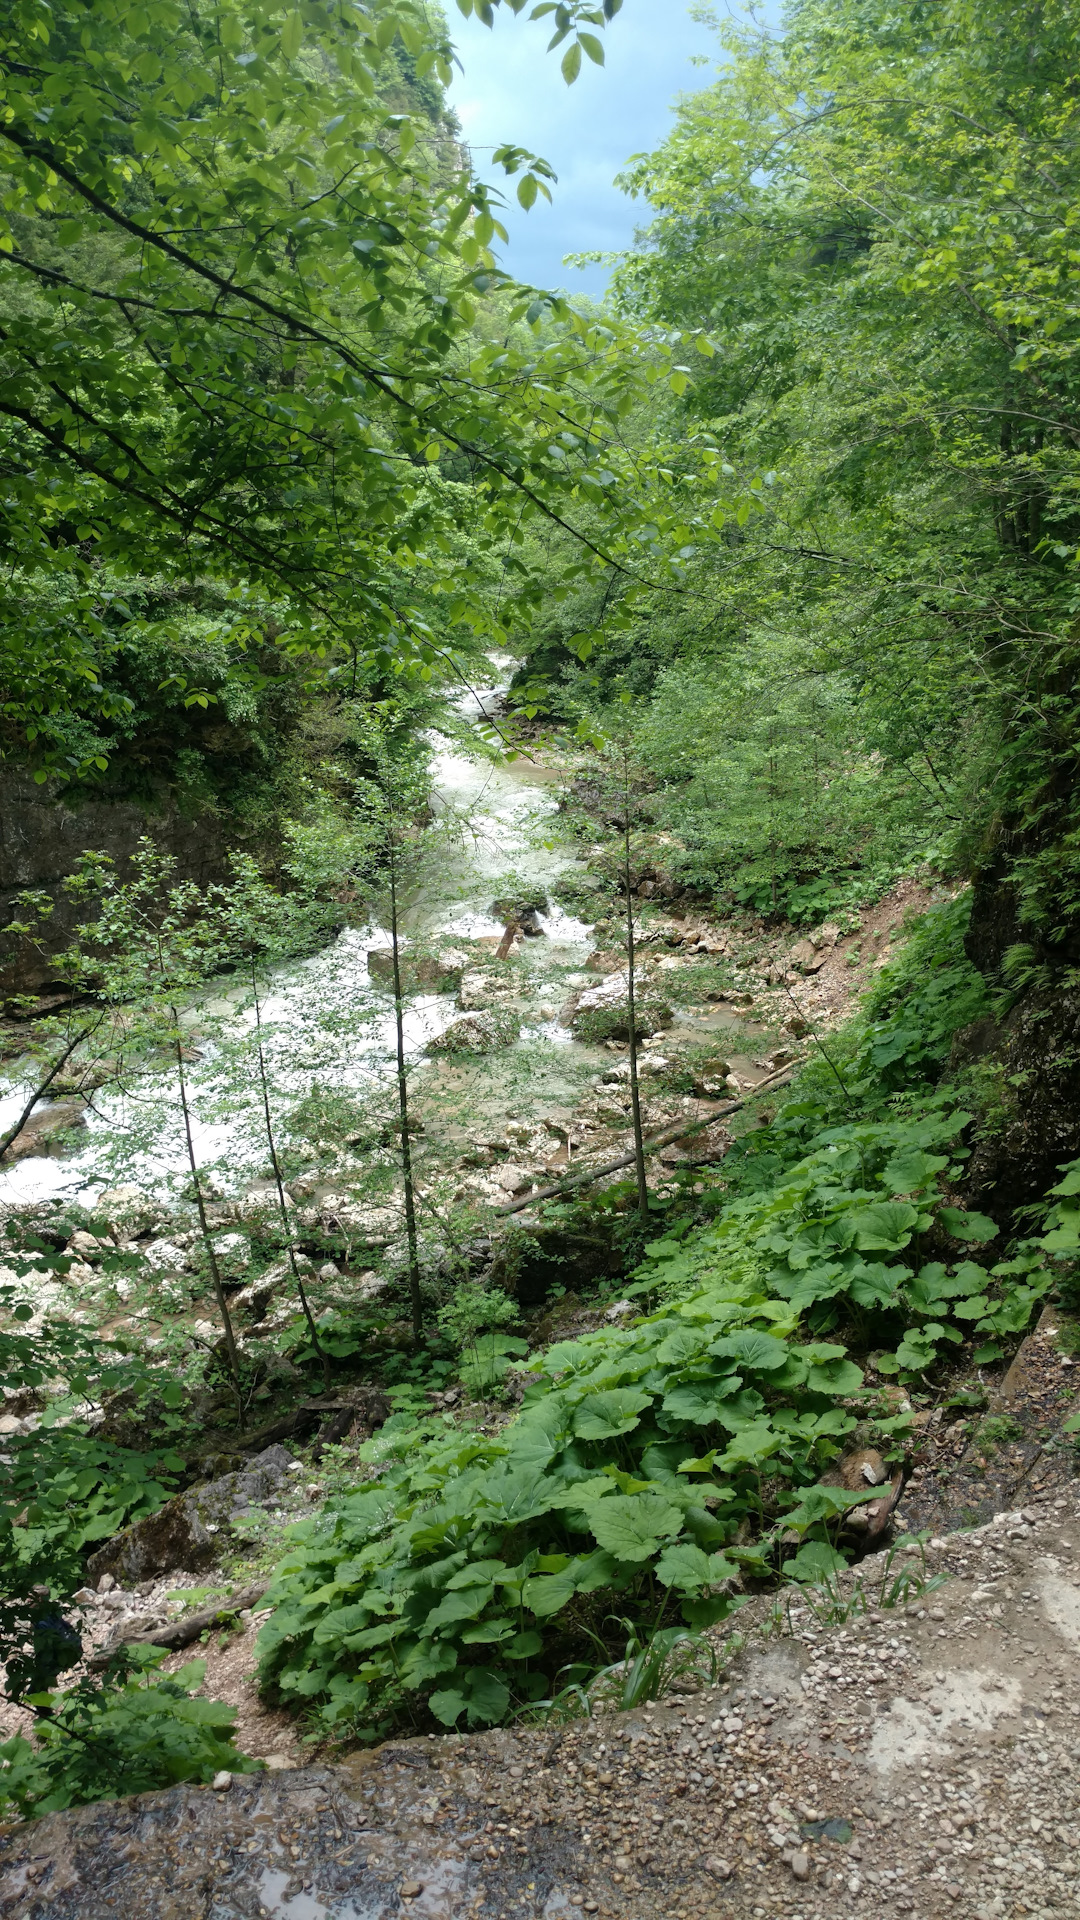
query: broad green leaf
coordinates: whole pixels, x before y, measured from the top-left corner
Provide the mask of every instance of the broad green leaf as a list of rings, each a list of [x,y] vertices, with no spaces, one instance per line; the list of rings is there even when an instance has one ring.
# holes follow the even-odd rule
[[[428,1705],[434,1717],[446,1726],[454,1726],[466,1709],[466,1698],[460,1689],[440,1689],[429,1696]]]
[[[704,1586],[716,1584],[734,1576],[738,1571],[737,1565],[722,1553],[707,1554],[699,1547],[683,1543],[679,1543],[664,1550],[657,1564],[656,1575],[662,1584],[675,1587],[681,1591],[694,1592]]]
[[[663,1412],[672,1418],[692,1424],[711,1425],[721,1418],[725,1402],[729,1401],[740,1385],[739,1375],[726,1376],[714,1384],[704,1382],[675,1387],[665,1396],[662,1404]]]
[[[937,1218],[946,1231],[955,1238],[983,1244],[998,1236],[999,1230],[996,1224],[986,1216],[976,1212],[970,1212],[950,1207],[943,1207],[938,1210]]]
[[[758,1419],[751,1422],[738,1431],[717,1463],[720,1468],[730,1470],[744,1464],[755,1464],[768,1457],[783,1445],[785,1436],[766,1419]]]
[[[598,1503],[588,1510],[589,1525],[600,1546],[622,1561],[637,1562],[651,1557],[662,1540],[679,1532],[683,1524],[682,1512],[658,1494],[637,1494],[628,1496],[618,1495]]]
[[[868,1500],[881,1497],[881,1487],[868,1487],[855,1491],[820,1483],[803,1491],[798,1504],[784,1513],[784,1524],[800,1530],[837,1517]]]
[[[928,1154],[917,1147],[903,1149],[886,1164],[881,1176],[883,1182],[895,1194],[916,1192],[930,1185],[938,1172],[942,1171],[949,1163],[948,1156]]]
[[[911,1233],[919,1218],[917,1209],[908,1202],[895,1201],[853,1210],[848,1216],[848,1223],[854,1233],[856,1246],[861,1250],[899,1251],[910,1243]]]
[[[792,1558],[784,1562],[783,1570],[785,1577],[810,1585],[819,1584],[847,1566],[844,1556],[828,1542],[815,1540],[804,1543]]]
[[[628,1432],[638,1425],[640,1413],[651,1404],[649,1394],[634,1389],[623,1388],[592,1394],[574,1410],[573,1428],[577,1438],[588,1441],[606,1439]]]
[[[467,1716],[470,1724],[493,1724],[502,1719],[509,1704],[509,1688],[496,1674],[488,1669],[475,1668],[468,1671],[465,1680],[468,1696]]]
[[[807,1391],[845,1397],[858,1392],[864,1381],[863,1371],[852,1361],[845,1359],[815,1364],[808,1369],[806,1380]]]
[[[772,1335],[750,1330],[722,1337],[711,1345],[708,1352],[717,1357],[734,1359],[741,1365],[756,1371],[771,1372],[782,1366],[787,1357],[788,1349],[785,1343]]]

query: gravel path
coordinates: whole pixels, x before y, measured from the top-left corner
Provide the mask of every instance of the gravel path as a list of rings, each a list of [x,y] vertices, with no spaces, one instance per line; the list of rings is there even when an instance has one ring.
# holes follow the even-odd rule
[[[404,1913],[430,1920],[572,1920],[580,1911],[620,1920],[809,1920],[819,1915],[1056,1919],[1080,1912],[1080,1504],[1075,1490],[930,1545],[928,1568],[951,1577],[911,1605],[822,1621],[795,1594],[785,1609],[758,1600],[743,1614],[744,1644],[731,1652],[722,1686],[562,1727],[394,1743],[339,1768],[309,1768],[238,1779],[225,1791],[182,1788],[50,1817],[0,1840],[0,1915],[9,1920],[385,1920]],[[872,1560],[861,1571],[865,1589],[881,1575]]]

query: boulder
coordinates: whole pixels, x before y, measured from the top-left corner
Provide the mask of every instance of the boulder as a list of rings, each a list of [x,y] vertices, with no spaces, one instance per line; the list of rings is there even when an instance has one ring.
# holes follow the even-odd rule
[[[403,993],[422,991],[441,993],[458,991],[465,971],[469,966],[471,956],[463,950],[448,948],[434,953],[421,953],[399,949],[399,965]],[[391,948],[376,948],[368,952],[368,969],[370,978],[393,987],[393,954]]]
[[[458,995],[458,1005],[462,1012],[470,1013],[496,1009],[504,1004],[512,987],[500,974],[484,969],[474,967],[469,969],[462,977]]]
[[[812,974],[818,972],[824,965],[828,956],[828,950],[818,950],[810,939],[806,938],[798,942],[789,953],[788,960],[789,965],[804,974]]]
[[[9,1160],[16,1161],[28,1157],[61,1152],[68,1143],[66,1137],[70,1132],[86,1127],[85,1110],[82,1101],[75,1099],[67,1099],[56,1102],[29,1117],[8,1151]]]
[[[576,1039],[596,1044],[610,1039],[628,1041],[630,1036],[629,999],[606,998],[594,1000],[592,993],[582,997],[572,1017],[571,1029]],[[635,998],[635,1030],[638,1040],[648,1039],[673,1024],[672,1008],[660,999],[650,997]]]
[[[516,926],[527,937],[541,937],[544,932],[539,916],[550,911],[550,903],[545,893],[539,890],[503,896],[494,901],[491,908],[492,916],[503,921],[505,927]]]
[[[291,1456],[282,1445],[269,1447],[245,1467],[175,1496],[156,1512],[134,1523],[90,1556],[86,1572],[94,1584],[106,1573],[128,1588],[158,1574],[176,1571],[197,1571],[214,1563],[219,1557],[233,1519],[273,1496],[290,1464]]]
[[[427,1051],[430,1055],[483,1055],[512,1044],[517,1038],[520,1028],[518,1020],[504,1010],[467,1013],[458,1019],[428,1044]]]

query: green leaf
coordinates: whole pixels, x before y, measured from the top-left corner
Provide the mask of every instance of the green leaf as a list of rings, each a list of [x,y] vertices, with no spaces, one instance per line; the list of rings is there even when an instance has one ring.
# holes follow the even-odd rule
[[[820,1483],[804,1490],[797,1505],[784,1513],[784,1524],[800,1530],[837,1517],[868,1500],[880,1497],[881,1487],[868,1487],[854,1491]]]
[[[771,1335],[751,1330],[747,1330],[723,1338],[713,1343],[708,1350],[713,1356],[733,1359],[752,1370],[769,1372],[774,1371],[783,1365],[788,1355],[788,1348],[785,1343]]]
[[[785,1436],[766,1419],[760,1419],[751,1422],[737,1432],[717,1464],[721,1469],[730,1470],[745,1464],[756,1464],[778,1450],[784,1443]]]
[[[847,1396],[858,1392],[864,1381],[863,1371],[852,1361],[844,1359],[830,1361],[812,1365],[808,1370],[805,1383],[807,1391],[838,1396]]]
[[[948,1156],[929,1154],[916,1147],[906,1147],[889,1160],[882,1172],[881,1179],[895,1194],[918,1192],[932,1183],[936,1174],[949,1165]]]
[[[683,1513],[658,1494],[636,1494],[611,1496],[588,1509],[589,1525],[600,1546],[622,1561],[641,1562],[656,1552],[661,1539],[679,1533],[683,1524]]]
[[[783,1571],[785,1577],[810,1585],[819,1584],[848,1566],[844,1556],[828,1542],[813,1540],[804,1543],[792,1558],[784,1562]]]
[[[736,1575],[738,1567],[721,1552],[708,1554],[698,1547],[682,1542],[666,1549],[657,1563],[656,1574],[662,1584],[675,1587],[683,1592],[695,1592],[708,1585],[717,1584]]]
[[[281,46],[286,58],[291,61],[295,60],[301,49],[303,43],[304,25],[302,13],[295,9],[286,16],[281,32]]]
[[[895,1201],[853,1210],[847,1217],[848,1224],[854,1231],[856,1247],[862,1250],[898,1251],[910,1244],[911,1232],[919,1218],[917,1209],[908,1202]]]
[[[573,84],[580,72],[582,55],[580,44],[575,40],[566,51],[561,63],[562,76],[567,84]]]
[[[516,195],[520,204],[525,210],[529,210],[535,204],[538,194],[538,183],[535,175],[530,172],[524,174],[517,184]]]
[[[572,1428],[578,1438],[586,1441],[606,1439],[629,1432],[638,1425],[640,1413],[652,1403],[648,1393],[629,1388],[621,1388],[592,1394],[575,1409]]]
[[[999,1232],[997,1225],[986,1216],[976,1212],[968,1212],[948,1206],[938,1209],[937,1220],[952,1237],[981,1244],[996,1238]]]
[[[603,66],[605,62],[605,56],[603,44],[595,35],[579,30],[577,38],[588,57],[597,65]]]
[[[724,1406],[741,1383],[737,1374],[722,1377],[716,1384],[703,1382],[676,1387],[666,1394],[662,1403],[662,1411],[673,1419],[699,1425],[712,1425],[721,1417]]]
[[[494,1724],[503,1718],[509,1703],[509,1688],[493,1671],[482,1669],[470,1669],[466,1678],[468,1693],[467,1717],[470,1725],[483,1724]]]
[[[464,1695],[459,1689],[445,1689],[433,1693],[429,1696],[428,1705],[435,1718],[447,1726],[454,1726],[466,1708],[466,1700]]]

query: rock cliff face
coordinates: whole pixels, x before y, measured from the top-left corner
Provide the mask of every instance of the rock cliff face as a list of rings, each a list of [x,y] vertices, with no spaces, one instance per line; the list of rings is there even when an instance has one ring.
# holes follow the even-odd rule
[[[996,1124],[984,1129],[967,1174],[971,1196],[1001,1220],[1016,1208],[1041,1198],[1058,1177],[1060,1163],[1080,1155],[1080,992],[1067,980],[1080,958],[1080,925],[1057,927],[1054,942],[1044,941],[1021,923],[1013,863],[1039,851],[1004,834],[975,878],[970,926],[965,942],[968,957],[993,986],[1003,985],[1003,960],[1010,947],[1026,941],[1032,944],[1034,963],[1049,980],[1025,990],[997,1028],[987,1020],[959,1042],[955,1065],[979,1058],[994,1063],[998,1081]]]
[[[167,806],[152,814],[134,802],[90,801],[75,809],[65,805],[47,786],[39,786],[21,769],[0,767],[0,926],[17,916],[16,897],[25,890],[44,891],[54,900],[54,910],[42,929],[40,945],[27,940],[0,943],[0,995],[47,992],[52,981],[51,957],[64,946],[80,914],[63,890],[62,882],[84,850],[107,854],[116,864],[120,877],[140,838],[148,834],[177,860],[178,876],[204,884],[224,873],[227,845],[226,822],[210,812],[188,817]]]

